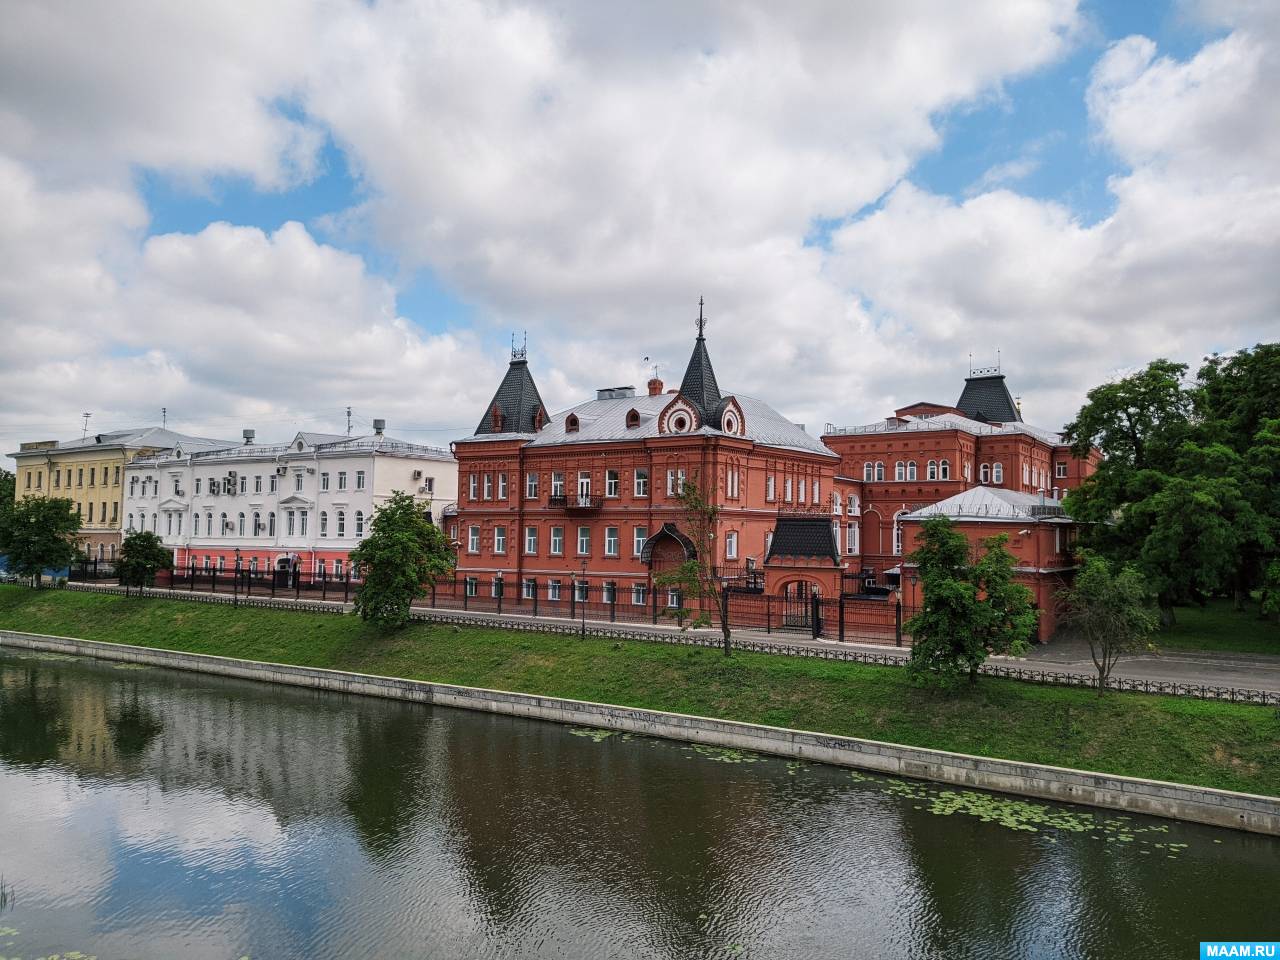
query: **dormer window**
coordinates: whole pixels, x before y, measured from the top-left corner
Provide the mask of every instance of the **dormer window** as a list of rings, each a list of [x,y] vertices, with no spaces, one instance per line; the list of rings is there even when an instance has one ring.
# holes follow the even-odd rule
[[[534,412],[533,420],[533,424],[535,431],[541,430],[541,429],[545,422],[544,410],[539,406]]]
[[[300,453],[304,448],[304,442],[300,440],[297,444],[297,449]]]
[[[491,424],[494,432],[502,432],[504,419],[500,408],[495,404],[491,411]]]
[[[640,426],[640,416],[637,410],[633,408],[626,414],[626,426],[628,429],[635,428]]]
[[[576,415],[570,414],[566,417],[565,424],[565,429],[566,433],[575,433],[579,431],[579,421]]]

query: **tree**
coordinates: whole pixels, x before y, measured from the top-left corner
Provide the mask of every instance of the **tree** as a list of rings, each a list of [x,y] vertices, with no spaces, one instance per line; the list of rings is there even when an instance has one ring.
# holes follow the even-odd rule
[[[431,523],[422,505],[406,492],[395,491],[388,500],[375,509],[368,535],[350,555],[350,564],[361,571],[362,579],[354,599],[354,607],[363,619],[387,628],[400,627],[408,621],[412,601],[425,595],[434,581],[453,569],[455,556],[444,534]]]
[[[716,533],[720,507],[713,502],[713,488],[704,488],[696,471],[692,478],[685,482],[677,498],[684,515],[686,531],[696,550],[696,556],[654,577],[658,586],[679,588],[682,600],[681,607],[667,611],[668,615],[678,618],[684,628],[709,626],[713,621],[704,601],[712,601],[716,610],[716,618],[722,631],[723,647],[726,656],[730,655],[732,648],[728,604],[728,581],[716,573]],[[687,605],[690,599],[699,601],[695,612]]]
[[[908,558],[917,566],[923,591],[921,610],[904,625],[913,638],[910,668],[915,681],[953,687],[966,674],[971,684],[976,683],[980,665],[992,654],[1023,652],[1038,621],[1029,589],[1013,581],[1015,559],[1004,547],[1007,537],[995,537],[982,541],[983,555],[973,563],[969,541],[946,517],[932,517],[923,524],[920,547]]]
[[[1121,655],[1152,647],[1150,637],[1158,622],[1152,607],[1150,588],[1140,571],[1132,564],[1114,565],[1095,553],[1086,552],[1071,587],[1059,594],[1064,608],[1063,625],[1075,629],[1087,642],[1098,674],[1098,696],[1105,691],[1112,669]]]
[[[80,519],[71,500],[57,498],[27,497],[14,504],[9,514],[4,543],[0,546],[7,554],[10,568],[21,576],[32,577],[36,587],[40,586],[40,575],[46,569],[61,569],[69,566],[78,554],[76,540],[80,527]]]
[[[1160,359],[1152,362],[1144,370],[1125,378],[1093,388],[1087,395],[1087,400],[1075,419],[1064,428],[1064,436],[1076,456],[1085,457],[1094,446],[1106,454],[1106,463],[1136,470],[1162,467],[1188,433],[1193,396],[1183,383],[1188,366]]]
[[[172,569],[172,554],[157,534],[147,531],[136,531],[126,536],[122,543],[117,564],[120,582],[137,586],[149,586],[154,584],[157,571]]]

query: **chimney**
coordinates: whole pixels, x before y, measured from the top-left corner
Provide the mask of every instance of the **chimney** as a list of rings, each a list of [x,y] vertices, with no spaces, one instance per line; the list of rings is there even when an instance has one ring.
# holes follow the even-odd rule
[[[385,419],[373,419],[373,428],[376,435],[380,436],[384,433],[386,425]]]
[[[662,394],[664,388],[664,384],[662,380],[656,377],[649,379],[647,386],[649,396],[654,396]]]
[[[253,445],[256,434],[255,429],[245,429],[242,431],[243,441],[245,445]]]

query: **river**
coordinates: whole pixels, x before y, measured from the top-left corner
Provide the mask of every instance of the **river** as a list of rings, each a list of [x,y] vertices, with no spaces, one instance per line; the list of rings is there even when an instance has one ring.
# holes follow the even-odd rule
[[[460,958],[1195,957],[1201,939],[1263,939],[1280,934],[1280,839],[857,773],[850,770],[547,723],[59,656],[2,651],[0,655],[0,957],[36,958],[76,951],[99,958]]]

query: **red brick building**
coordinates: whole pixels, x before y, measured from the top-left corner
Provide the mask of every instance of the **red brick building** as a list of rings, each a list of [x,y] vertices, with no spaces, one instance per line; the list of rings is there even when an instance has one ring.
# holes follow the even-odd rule
[[[678,497],[684,483],[699,478],[720,511],[714,538],[715,566],[771,593],[809,592],[811,566],[829,574],[838,562],[829,519],[838,456],[759,399],[720,391],[701,326],[679,389],[667,390],[661,380],[651,379],[643,396],[630,387],[602,388],[595,398],[553,415],[544,406],[522,350],[514,352],[509,369],[473,435],[452,445],[459,467],[458,513],[446,522],[458,548],[458,574],[470,595],[503,596],[518,603],[538,597],[542,604],[567,601],[570,589],[591,600],[638,606],[653,604],[654,572],[695,555]],[[785,530],[789,518],[822,517],[820,544],[807,537],[782,536],[779,545],[801,543],[804,556],[770,555],[775,529]]]

